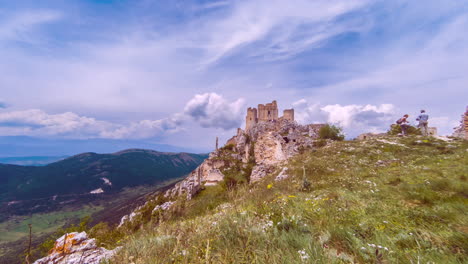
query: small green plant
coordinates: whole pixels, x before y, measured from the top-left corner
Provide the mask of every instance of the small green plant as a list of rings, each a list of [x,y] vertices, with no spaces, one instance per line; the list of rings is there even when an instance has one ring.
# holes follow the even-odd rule
[[[329,139],[333,140],[340,141],[344,140],[345,137],[343,133],[341,128],[334,125],[327,124],[325,125],[319,129],[319,138],[322,139]]]
[[[235,147],[235,145],[233,144],[228,144],[219,149],[221,150],[230,151],[234,151]]]

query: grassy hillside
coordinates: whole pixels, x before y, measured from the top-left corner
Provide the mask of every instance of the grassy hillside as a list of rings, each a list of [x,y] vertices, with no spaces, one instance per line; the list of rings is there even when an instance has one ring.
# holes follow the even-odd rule
[[[221,185],[205,188],[192,201],[179,200],[167,211],[159,211],[140,221],[150,220],[135,232],[135,225],[124,231],[109,231],[104,234],[96,228],[91,232],[104,246],[121,245],[123,249],[110,263],[354,263],[467,263],[468,235],[467,201],[468,195],[468,141],[446,142],[432,138],[411,137],[405,138],[388,137],[366,141],[335,142],[313,151],[307,151],[288,163],[290,178],[278,182],[274,180],[276,173],[253,185],[240,185],[228,191]],[[161,203],[165,200],[160,197],[154,203]]]

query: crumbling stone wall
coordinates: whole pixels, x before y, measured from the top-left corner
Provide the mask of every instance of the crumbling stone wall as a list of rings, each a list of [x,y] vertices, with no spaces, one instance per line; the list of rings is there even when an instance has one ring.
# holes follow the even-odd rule
[[[246,120],[246,124],[245,128],[247,132],[249,130],[257,124],[261,122],[265,122],[274,121],[280,119],[278,116],[278,110],[277,101],[275,100],[270,103],[265,104],[259,104],[258,109],[250,107],[247,110]],[[287,109],[283,111],[283,116],[280,118],[289,121],[294,121],[294,109]]]
[[[247,110],[246,123],[246,130],[250,129],[253,126],[258,123],[257,112],[257,110],[258,109],[249,107]]]
[[[261,104],[258,105],[258,120],[260,121],[264,121],[277,120],[278,118],[278,110],[277,103],[275,100],[271,103],[269,103],[265,105]]]
[[[283,116],[282,118],[286,120],[293,121],[294,121],[294,109],[285,109],[283,112]]]

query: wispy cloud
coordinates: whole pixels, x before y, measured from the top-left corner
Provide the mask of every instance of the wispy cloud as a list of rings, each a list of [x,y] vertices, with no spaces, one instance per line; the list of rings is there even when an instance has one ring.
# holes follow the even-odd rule
[[[233,9],[229,16],[218,19],[215,23],[211,23],[205,29],[208,34],[209,43],[206,47],[207,58],[204,64],[212,64],[227,56],[241,53],[239,49],[248,50],[250,44],[258,44],[251,48],[247,55],[251,57],[258,57],[268,60],[284,59],[290,57],[310,48],[320,45],[324,41],[331,37],[346,31],[357,30],[349,25],[336,20],[341,16],[366,6],[370,1],[361,0],[343,1],[339,0],[329,1],[315,1],[297,0],[288,2],[276,0],[270,1],[256,0],[254,1],[240,1]]]
[[[61,12],[54,10],[27,10],[4,17],[4,19],[0,20],[0,44],[9,41],[15,41],[24,42],[35,43],[39,41],[38,36],[35,32],[39,27],[51,22],[58,21],[62,16]]]

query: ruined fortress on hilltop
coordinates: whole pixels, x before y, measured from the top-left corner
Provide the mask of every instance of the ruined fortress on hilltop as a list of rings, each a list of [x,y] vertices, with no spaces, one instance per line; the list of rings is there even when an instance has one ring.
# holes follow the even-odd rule
[[[259,104],[257,108],[248,107],[247,111],[246,122],[245,130],[248,130],[260,122],[274,121],[280,119],[288,120],[290,121],[294,121],[294,109],[284,109],[282,117],[278,117],[278,108],[276,100],[271,103],[263,104]]]
[[[309,148],[314,148],[314,143],[318,136],[318,131],[325,124],[298,124],[294,119],[294,109],[287,109],[283,111],[283,115],[279,117],[278,105],[275,100],[270,103],[264,104],[259,104],[257,108],[250,107],[247,109],[245,129],[238,128],[237,133],[227,141],[224,147],[218,148],[217,142],[215,151],[211,152],[208,158],[185,179],[177,184],[165,193],[166,197],[173,197],[185,193],[188,200],[204,186],[215,185],[225,179],[225,174],[229,173],[230,169],[241,169],[238,173],[243,175],[249,182],[255,182],[272,173],[285,164],[288,159],[298,154],[303,150]],[[279,178],[285,177],[283,172]]]

